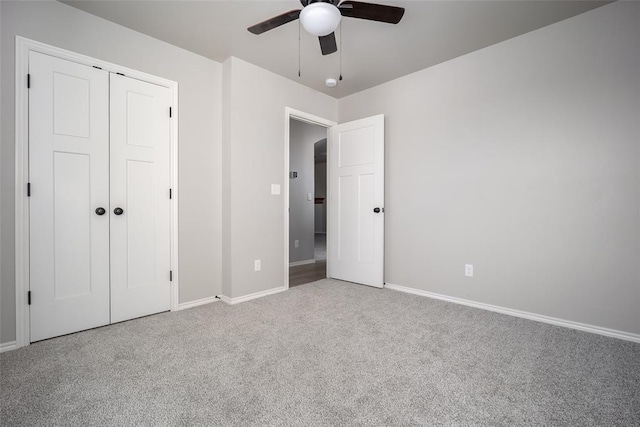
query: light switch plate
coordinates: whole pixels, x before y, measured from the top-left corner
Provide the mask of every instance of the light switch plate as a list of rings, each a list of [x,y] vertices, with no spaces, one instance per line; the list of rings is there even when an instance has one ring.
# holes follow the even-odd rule
[[[278,184],[272,184],[271,187],[271,194],[274,195],[280,195],[280,185]]]
[[[465,276],[469,277],[473,277],[473,265],[469,264],[465,264]]]

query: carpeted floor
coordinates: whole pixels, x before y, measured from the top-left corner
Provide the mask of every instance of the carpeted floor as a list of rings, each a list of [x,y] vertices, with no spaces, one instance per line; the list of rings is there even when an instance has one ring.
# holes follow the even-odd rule
[[[230,307],[221,302],[175,313],[166,313],[45,341],[0,355],[1,383],[1,425],[154,425],[376,425],[468,425],[640,426],[640,345],[402,293],[328,280],[299,286],[279,294]]]

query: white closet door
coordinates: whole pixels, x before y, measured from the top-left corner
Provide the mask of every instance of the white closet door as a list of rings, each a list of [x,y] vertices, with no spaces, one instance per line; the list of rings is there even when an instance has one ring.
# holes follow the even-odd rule
[[[169,166],[170,146],[169,89],[120,75],[110,74],[111,116],[111,204],[110,208],[111,224],[111,322],[117,322],[170,309],[170,206],[169,193],[170,183]]]
[[[109,109],[109,78],[107,72],[31,51],[29,55],[29,72],[32,80],[29,95],[29,176],[32,191],[29,199],[30,219],[30,281],[31,301],[30,314],[31,342],[103,325],[109,323],[109,214],[96,214],[98,208],[109,209]]]

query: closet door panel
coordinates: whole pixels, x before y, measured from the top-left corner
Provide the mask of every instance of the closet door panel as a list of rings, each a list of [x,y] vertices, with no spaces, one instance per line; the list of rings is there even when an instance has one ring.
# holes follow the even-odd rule
[[[111,210],[111,322],[117,322],[170,309],[170,211],[169,188],[170,184],[169,163],[170,144],[169,89],[116,74],[110,74],[111,116]]]
[[[31,87],[29,91],[29,177],[32,191],[29,200],[30,226],[30,287],[32,303],[30,307],[30,335],[31,342],[103,325],[109,324],[109,215],[96,215],[95,210],[100,207],[107,209],[109,205],[109,79],[108,72],[31,51],[29,55],[29,72],[31,76]]]

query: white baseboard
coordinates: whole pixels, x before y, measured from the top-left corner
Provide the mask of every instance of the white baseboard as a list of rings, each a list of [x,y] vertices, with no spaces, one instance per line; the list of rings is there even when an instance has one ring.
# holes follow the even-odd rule
[[[215,302],[216,302],[221,300],[215,296],[211,297],[203,298],[202,299],[191,301],[186,303],[182,303],[178,305],[178,311],[195,307]]]
[[[220,299],[224,302],[228,304],[233,305],[259,298],[278,293],[287,290],[285,286],[271,289],[242,296],[234,298],[231,298],[220,294]]]
[[[0,353],[17,349],[17,346],[16,341],[10,341],[12,342],[0,343]]]
[[[536,321],[602,335],[634,342],[640,343],[640,335],[632,333],[566,320],[538,314],[493,305],[430,292],[394,284],[387,283],[383,286],[389,289],[440,300],[495,312]]]
[[[291,267],[309,264],[315,263],[317,261],[314,259],[307,259],[309,260],[304,260],[300,261],[290,262],[289,265]]]

